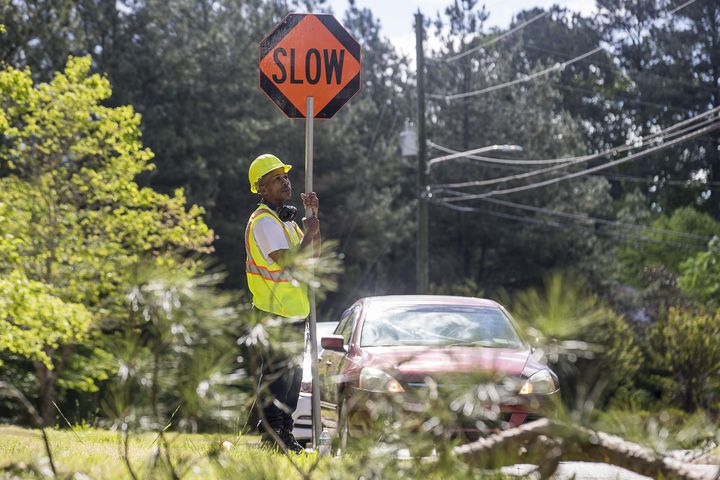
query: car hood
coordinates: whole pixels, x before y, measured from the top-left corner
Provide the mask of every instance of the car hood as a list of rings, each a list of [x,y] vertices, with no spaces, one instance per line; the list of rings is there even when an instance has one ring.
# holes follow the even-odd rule
[[[521,376],[531,354],[530,349],[511,349],[474,346],[411,347],[394,347],[363,347],[365,355],[363,366],[393,370],[405,375],[428,375],[446,373],[467,373],[490,372],[513,376]]]

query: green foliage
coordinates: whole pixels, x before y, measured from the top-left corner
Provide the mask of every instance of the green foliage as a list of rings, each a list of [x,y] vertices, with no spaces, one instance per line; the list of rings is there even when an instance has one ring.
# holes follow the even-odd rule
[[[465,281],[459,284],[447,285],[443,284],[439,285],[434,284],[430,285],[430,293],[440,295],[453,295],[475,297],[484,297],[485,295],[482,289],[478,285],[476,281],[468,277]]]
[[[30,72],[10,68],[0,74],[0,85],[4,98],[2,106],[10,126],[2,131],[6,140],[0,144],[0,159],[12,174],[3,179],[2,197],[4,242],[0,246],[5,266],[20,263],[29,276],[62,288],[64,297],[95,307],[123,283],[126,267],[136,261],[141,253],[152,253],[157,256],[180,251],[209,252],[213,234],[201,220],[202,209],[194,206],[186,211],[182,190],[171,197],[138,186],[134,180],[137,175],[152,168],[152,153],[140,144],[140,117],[129,107],[108,108],[99,104],[110,96],[109,81],[98,75],[89,75],[90,57],[70,59],[64,73],[56,75],[52,82],[33,87]]]
[[[585,368],[596,375],[596,379],[606,391],[599,393],[598,403],[603,403],[613,396],[623,388],[633,388],[638,374],[643,364],[644,359],[637,339],[624,317],[604,308],[605,318],[601,321],[594,324],[581,334],[579,338],[600,346],[600,350]],[[591,383],[588,378],[584,376],[584,381]]]
[[[474,279],[486,292],[501,288],[516,289],[538,284],[549,269],[574,268],[581,258],[603,252],[602,244],[595,236],[580,228],[558,224],[556,216],[532,214],[492,203],[492,198],[455,204],[477,209],[473,212],[454,212],[442,206],[431,205],[431,278],[436,283],[455,284],[466,278]],[[431,142],[457,150],[467,150],[485,145],[514,144],[522,146],[530,158],[553,158],[578,154],[587,150],[582,127],[564,106],[563,95],[548,82],[525,83],[522,88],[504,90],[447,102],[433,101],[429,105],[434,120],[427,126]],[[552,65],[555,61],[522,49],[525,43],[521,36],[513,36],[454,61],[443,61],[463,50],[476,49],[495,36],[495,32],[484,32],[484,21],[487,15],[476,2],[455,2],[435,21],[433,34],[441,39],[442,47],[433,53],[427,69],[427,92],[449,94],[472,91],[515,79]],[[572,215],[596,215],[605,212],[610,201],[608,181],[601,178],[587,178],[572,184],[560,183],[551,187],[523,192],[522,197],[503,197],[508,200],[533,207],[547,208]],[[525,167],[460,159],[431,170],[427,183],[438,184],[497,178],[523,172]],[[582,37],[588,33],[586,24],[575,29],[549,16],[531,25],[567,37]],[[476,189],[464,188],[462,193],[482,193],[506,186],[504,182]],[[522,12],[521,16],[526,19],[540,12]],[[429,156],[438,156],[443,153],[431,148]],[[447,193],[439,192],[434,198],[448,197]],[[593,43],[592,39],[583,38],[582,43]],[[564,41],[553,38],[552,44]],[[544,37],[549,32],[535,33]]]
[[[703,249],[706,243],[703,239],[709,239],[720,234],[720,221],[715,220],[709,214],[701,212],[691,207],[684,207],[676,210],[670,215],[662,215],[655,219],[650,226],[656,230],[647,236],[657,243],[646,245],[642,248],[627,247],[622,249],[621,254],[626,277],[632,281],[637,282],[642,282],[642,271],[647,268],[660,266],[677,275],[680,273],[682,263],[692,257],[698,249]],[[678,244],[686,244],[693,248],[678,248]]]
[[[231,294],[219,292],[214,288],[223,277],[216,275],[193,276],[179,267],[161,270],[140,267],[134,270],[123,308],[115,312],[119,333],[114,335],[109,347],[117,364],[113,370],[117,372],[105,404],[109,418],[132,427],[160,431],[168,425],[178,426],[184,430],[196,431],[200,428],[230,430],[237,413],[236,407],[243,402],[243,396],[234,389],[244,377],[235,361],[235,341],[240,323],[237,310],[231,305],[235,300]]]
[[[717,393],[720,386],[720,345],[717,341],[720,336],[720,311],[710,312],[702,310],[671,308],[668,313],[667,318],[656,325],[653,337],[653,363],[664,375],[656,375],[655,379],[662,387],[666,398],[673,400],[688,412],[693,412],[699,407],[707,408],[717,401]]]
[[[335,479],[357,479],[360,471],[367,478],[400,479],[425,478],[429,480],[483,478],[508,478],[488,471],[478,472],[451,458],[438,459],[438,462],[428,462],[417,459],[399,459],[390,454],[371,456],[365,453],[357,452],[339,457],[319,457],[315,454],[306,454],[291,458],[270,450],[256,447],[258,437],[206,434],[170,433],[174,455],[186,468],[178,472],[180,478],[190,480],[248,479],[254,480]],[[74,431],[48,430],[49,437],[55,453],[59,476],[85,477],[108,479],[132,479],[121,456],[121,437],[119,433],[95,428],[85,428]],[[38,458],[38,452],[43,450],[42,439],[36,430],[2,426],[0,430],[0,463],[6,468],[0,475],[23,478],[42,478],[47,476],[49,468],[42,457]],[[170,473],[153,467],[161,460],[157,455],[157,435],[149,432],[131,436],[128,443],[129,460],[139,479],[159,479],[172,478]],[[219,446],[224,442],[230,442],[229,450]]]
[[[642,363],[642,357],[632,332],[624,318],[605,307],[595,295],[590,292],[586,284],[575,275],[557,272],[546,277],[544,290],[533,288],[519,292],[510,297],[506,294],[504,302],[534,338],[534,342],[548,358],[560,377],[561,391],[565,402],[583,412],[583,403],[589,401],[591,406],[604,403],[619,389],[625,385],[631,385],[635,375]]]
[[[602,321],[606,316],[606,312],[602,310],[598,297],[588,292],[587,285],[568,274],[556,272],[545,276],[544,289],[531,288],[515,294],[510,302],[510,309],[517,318],[539,336],[563,340],[580,338],[583,332]]]
[[[618,140],[650,133],[659,125],[668,125],[718,104],[716,84],[720,63],[713,43],[719,36],[717,20],[720,16],[720,8],[714,0],[699,0],[672,14],[672,21],[666,20],[671,4],[654,0],[638,2],[629,5],[621,0],[600,0],[597,5],[601,12],[598,28],[609,38],[619,39],[614,49],[625,84],[610,92],[607,101],[621,105],[623,109],[617,113],[630,128],[619,130]],[[715,166],[720,158],[720,151],[702,138],[655,154],[644,161],[627,165],[622,170],[625,175],[645,177],[647,186],[645,193],[654,211],[671,212],[678,208],[692,205],[717,217],[719,212],[718,191],[712,184],[720,180],[720,172]],[[636,189],[637,183],[619,178],[617,184],[619,189]],[[597,125],[601,129],[605,126],[604,122]],[[603,70],[609,67],[601,64]]]
[[[703,412],[688,414],[680,410],[672,409],[662,409],[662,411],[654,412],[631,410],[612,410],[600,413],[594,423],[597,428],[608,433],[618,435],[627,440],[648,444],[658,451],[668,451],[674,449],[692,449],[705,448],[711,442],[715,441],[716,427],[710,418]]]
[[[107,362],[100,362],[107,339],[99,334],[101,328],[113,327],[110,312],[122,302],[132,266],[142,260],[154,265],[180,266],[191,271],[201,267],[188,253],[210,253],[213,233],[202,220],[203,209],[196,206],[186,207],[186,200],[180,189],[171,197],[140,186],[134,180],[139,174],[152,169],[152,154],[140,141],[140,116],[130,107],[108,107],[101,104],[112,95],[107,78],[89,73],[91,57],[69,58],[65,71],[57,73],[49,83],[34,84],[29,71],[8,67],[0,72],[0,118],[4,119],[0,133],[0,167],[6,174],[0,181],[0,272],[15,272],[30,282],[32,294],[47,304],[54,297],[58,303],[58,322],[65,318],[77,327],[76,335],[83,336],[83,349],[71,349],[76,338],[64,334],[68,327],[60,328],[57,336],[46,336],[42,359],[48,370],[38,369],[45,415],[53,416],[52,398],[55,384],[68,367],[77,366],[63,383],[66,387],[97,389],[93,379],[105,379]],[[34,307],[41,316],[48,314],[26,302],[24,315],[31,315]],[[8,349],[18,353],[27,351],[10,339]],[[84,352],[85,362],[78,361],[74,356]]]
[[[93,317],[82,344],[60,342],[46,353],[61,388],[92,390],[117,368],[109,352],[118,339],[108,334],[120,326],[125,291],[137,262],[199,270],[194,253],[209,253],[213,234],[201,218],[203,214],[218,236],[215,255],[230,273],[223,286],[244,288],[242,231],[257,200],[246,191],[247,166],[258,153],[272,150],[294,166],[295,192],[302,181],[302,122],[287,121],[257,90],[256,56],[248,53],[291,10],[321,11],[326,1],[186,0],[136,2],[19,0],[1,3],[0,61],[7,65],[0,76],[0,274],[22,276],[65,305],[81,304]],[[456,62],[438,61],[496,38],[508,30],[488,27],[487,11],[475,0],[448,3],[427,35],[428,53],[426,91],[438,95],[474,90],[521,78],[602,45],[606,50],[530,82],[459,101],[428,100],[429,140],[459,150],[500,143],[521,144],[528,159],[586,154],[623,144],[718,104],[717,88],[720,57],[716,56],[720,8],[715,0],[699,0],[677,12],[678,21],[657,21],[670,6],[658,1],[602,0],[600,18],[587,18],[555,6],[548,15]],[[431,278],[437,291],[472,294],[537,287],[549,271],[568,268],[607,290],[595,292],[617,307],[623,294],[633,298],[624,310],[628,319],[659,319],[670,306],[684,301],[676,283],[695,300],[715,309],[720,298],[716,247],[686,235],[718,236],[720,156],[715,137],[704,137],[609,171],[506,198],[510,200],[571,215],[602,217],[679,233],[644,232],[521,210],[481,201],[469,204],[482,212],[455,212],[431,204]],[[330,122],[316,122],[316,188],[321,195],[324,238],[338,238],[346,272],[337,278],[338,290],[319,303],[320,317],[345,308],[352,299],[368,294],[412,292],[414,286],[415,256],[416,163],[397,154],[397,134],[415,114],[415,77],[410,60],[397,52],[370,11],[352,3],[342,21],[363,47],[363,90]],[[603,369],[610,386],[629,381],[640,364],[626,323],[571,280],[520,294],[514,312],[536,330],[574,375],[590,367]],[[428,183],[486,179],[522,172],[525,167],[458,160],[433,171]],[[6,350],[4,374],[28,386],[29,357]],[[191,367],[206,371],[217,359],[208,354]],[[542,12],[535,9],[519,12],[512,27]],[[623,383],[620,388],[632,400],[638,391]],[[89,57],[68,59],[69,54],[93,54]],[[584,339],[581,349],[566,341]],[[191,395],[193,381],[180,389]]]
[[[696,299],[710,308],[720,309],[720,241],[717,236],[709,243],[707,251],[699,253],[683,262],[680,267],[682,273],[679,281],[680,287]]]
[[[12,271],[0,280],[0,344],[0,350],[5,350],[29,359],[40,361],[49,368],[54,368],[48,353],[60,345],[85,341],[92,319],[91,315],[83,305],[74,303],[67,303],[50,293],[53,288],[40,282],[29,280],[18,271]]]

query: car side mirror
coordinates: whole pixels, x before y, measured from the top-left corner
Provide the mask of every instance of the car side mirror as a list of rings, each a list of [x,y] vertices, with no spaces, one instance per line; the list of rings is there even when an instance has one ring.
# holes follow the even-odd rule
[[[344,340],[343,335],[330,335],[321,338],[321,347],[326,350],[340,352],[345,353]]]

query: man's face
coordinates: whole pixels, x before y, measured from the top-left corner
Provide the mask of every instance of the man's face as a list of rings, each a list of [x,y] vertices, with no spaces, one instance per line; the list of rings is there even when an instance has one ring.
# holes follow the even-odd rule
[[[263,176],[259,184],[258,190],[262,197],[269,202],[276,205],[281,205],[286,201],[290,199],[292,194],[292,187],[288,176],[283,167],[279,167]]]

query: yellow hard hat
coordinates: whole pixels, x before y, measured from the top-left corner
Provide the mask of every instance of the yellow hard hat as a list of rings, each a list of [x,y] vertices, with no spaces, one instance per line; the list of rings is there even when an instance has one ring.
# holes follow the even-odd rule
[[[251,193],[258,193],[257,185],[260,179],[266,174],[278,168],[283,167],[286,174],[293,166],[285,164],[277,157],[271,154],[262,154],[256,158],[251,164],[249,168],[249,175],[248,175]]]

